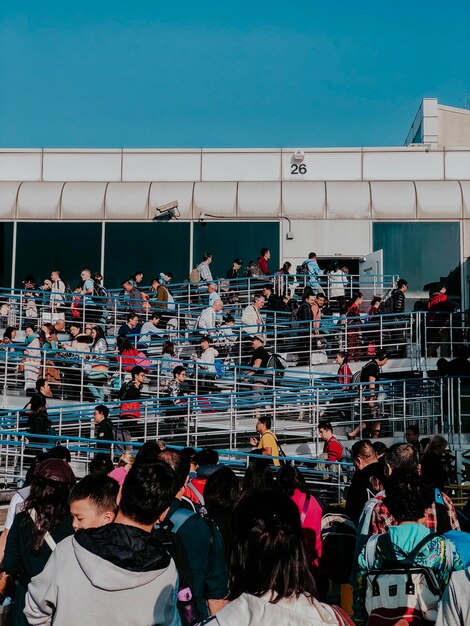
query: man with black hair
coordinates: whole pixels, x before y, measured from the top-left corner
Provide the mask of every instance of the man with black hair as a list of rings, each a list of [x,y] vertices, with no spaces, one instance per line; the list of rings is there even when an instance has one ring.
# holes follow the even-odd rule
[[[336,437],[333,432],[333,426],[329,420],[321,420],[318,425],[319,434],[322,441],[324,440],[323,453],[328,461],[341,461],[343,454],[343,447]]]
[[[141,397],[141,390],[146,378],[146,370],[140,366],[134,366],[131,371],[131,381],[123,384],[119,392],[118,397],[121,402],[120,414],[122,419],[126,420],[124,427],[130,431],[133,436],[137,437],[141,435],[141,427],[140,423],[141,413],[140,401]]]
[[[260,436],[259,440],[254,437],[250,438],[250,444],[254,446],[261,451],[261,454],[271,456],[279,456],[279,447],[277,438],[271,430],[271,420],[267,415],[263,415],[258,418],[256,429]],[[280,462],[278,458],[272,460],[275,466],[280,466]]]
[[[124,296],[129,300],[129,304],[128,308],[132,310],[140,313],[149,308],[148,296],[142,292],[139,288],[131,283],[129,279],[125,279],[121,285],[124,291]]]
[[[134,336],[140,334],[139,316],[134,311],[130,311],[126,317],[126,322],[121,325],[118,332],[118,337]]]
[[[209,252],[204,252],[203,256],[202,261],[196,268],[199,274],[199,278],[200,282],[212,282],[213,280],[210,268],[209,267],[212,261],[212,254]]]
[[[36,402],[40,402],[42,406],[46,407],[47,402],[47,398],[52,396],[51,390],[49,384],[47,380],[43,378],[39,378],[36,382],[35,387],[35,393],[31,396],[31,400],[25,405],[24,409],[31,409],[31,404],[35,405]]]
[[[114,439],[113,425],[109,417],[109,409],[106,405],[100,404],[95,407],[93,415],[93,419],[95,424],[95,429],[94,438],[99,440],[101,439],[105,441],[113,441]],[[96,450],[105,450],[110,451],[112,443],[96,444]]]
[[[161,320],[161,313],[154,311],[150,316],[149,320],[142,325],[140,329],[140,333],[139,344],[143,344],[147,347],[151,344],[152,340],[157,337],[161,337],[165,335],[165,331],[158,327]]]
[[[232,266],[233,267],[226,271],[226,278],[230,280],[235,280],[239,278],[239,271],[243,263],[243,262],[240,258],[236,258],[233,262]]]
[[[396,356],[404,356],[406,352],[406,333],[404,329],[405,325],[409,322],[402,316],[405,312],[405,304],[406,298],[405,294],[408,288],[408,283],[404,278],[397,281],[397,286],[392,292],[390,297],[392,308],[391,313],[398,315],[394,318],[389,317],[384,320],[388,323],[391,341],[391,342],[396,343]],[[393,324],[390,323],[394,320]]]
[[[404,279],[399,279],[397,283],[397,287],[393,290],[391,295],[392,299],[393,311],[391,312],[400,314],[405,312],[405,302],[406,298],[405,294],[408,288],[408,282]]]
[[[268,266],[268,262],[271,256],[270,251],[268,248],[261,248],[260,253],[260,257],[258,257],[257,264],[258,266],[261,270],[264,275],[270,275],[270,272]]]
[[[119,484],[112,478],[104,474],[89,474],[83,478],[72,488],[69,498],[70,511],[72,518],[72,524],[75,531],[82,529],[97,528],[107,524],[112,523],[115,519],[118,507],[117,502],[119,491]]]
[[[228,592],[228,574],[225,561],[223,540],[217,527],[212,521],[205,518],[186,507],[182,502],[185,487],[188,480],[190,465],[189,457],[178,451],[166,449],[160,453],[160,458],[172,467],[177,476],[179,489],[171,505],[168,518],[172,525],[172,529],[184,546],[192,577],[192,589],[201,618],[207,618],[209,614],[213,615],[225,605]]]
[[[406,427],[405,436],[407,443],[408,443],[414,446],[418,453],[418,454],[422,454],[423,450],[421,445],[419,441],[419,437],[420,433],[419,430],[419,426],[415,424],[408,424]]]
[[[95,528],[80,530],[73,536],[58,544],[42,573],[32,579],[26,598],[25,616],[29,624],[40,626],[53,623],[80,626],[84,624],[108,624],[117,620],[114,616],[119,615],[119,623],[140,626],[156,625],[177,626],[181,624],[177,609],[177,574],[174,562],[153,533],[154,526],[164,520],[177,489],[177,480],[174,472],[165,462],[132,466],[123,485],[119,509],[114,522]]]

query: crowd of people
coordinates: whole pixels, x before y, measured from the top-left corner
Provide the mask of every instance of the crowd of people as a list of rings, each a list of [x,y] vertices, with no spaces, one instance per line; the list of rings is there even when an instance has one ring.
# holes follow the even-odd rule
[[[447,442],[438,435],[423,443],[415,426],[407,430],[407,442],[386,447],[364,439],[353,444],[352,457],[356,468],[343,509],[329,507],[318,489],[308,485],[302,468],[270,459],[281,451],[268,421],[259,419],[251,463],[242,477],[221,462],[214,448],[173,450],[162,441],[147,441],[135,454],[123,453],[115,467],[108,453],[99,450],[89,464],[89,473],[77,481],[70,465],[70,452],[61,446],[39,453],[28,472],[27,483],[12,498],[0,544],[4,573],[1,579],[5,608],[10,601],[14,625],[78,624],[191,625],[206,623],[214,626],[372,624],[397,623],[466,626],[470,612],[470,546],[469,505],[457,511],[442,486],[441,460]],[[340,463],[344,451],[329,422],[321,422],[319,426],[326,459]],[[350,583],[353,590],[353,615],[331,602],[332,582]],[[98,431],[109,437],[104,413],[96,419]]]
[[[446,462],[447,441],[440,435],[420,440],[418,425],[407,423],[406,442],[385,446],[381,441],[380,379],[390,354],[383,349],[380,316],[387,314],[396,356],[400,354],[403,332],[397,321],[404,311],[408,282],[401,278],[388,294],[373,297],[366,317],[362,292],[352,290],[347,271],[333,262],[324,275],[313,252],[296,270],[307,279],[298,302],[287,287],[292,264],[287,263],[271,278],[269,249],[263,248],[258,259],[247,264],[246,274],[261,281],[251,301],[240,307],[236,286],[214,282],[211,271],[212,254],[206,253],[188,278],[201,309],[195,322],[193,350],[183,359],[168,327],[174,311],[170,271],[154,279],[146,290],[140,270],[122,282],[120,299],[125,316],[112,348],[105,321],[110,297],[99,274],[83,269],[80,284],[73,292],[57,270],[39,289],[30,275],[25,280],[25,343],[21,364],[27,401],[22,414],[27,423],[29,455],[25,485],[13,495],[0,545],[4,607],[11,603],[14,625],[78,624],[191,625],[206,623],[216,626],[338,624],[425,624],[462,626],[470,621],[470,505],[456,511],[446,490],[449,480]],[[355,469],[342,509],[331,508],[320,484],[345,459],[345,445],[337,438],[333,421],[324,418],[317,426],[324,450],[309,468],[289,464],[263,404],[263,392],[271,379],[267,370],[277,366],[270,343],[269,326],[288,319],[304,352],[323,353],[326,341],[325,322],[335,309],[342,331],[336,352],[338,395],[362,395],[363,418],[356,427],[350,399],[338,406],[353,426],[351,456]],[[161,347],[157,393],[166,399],[164,435],[187,432],[189,375],[196,367],[204,394],[219,374],[219,356],[235,348],[246,360],[246,376],[253,391],[253,414],[257,419],[250,466],[241,475],[220,461],[215,449],[173,449],[150,435],[142,411],[143,390],[155,393],[149,382],[154,367],[148,352],[157,338]],[[45,439],[55,432],[48,414],[48,399],[63,386],[69,398],[94,402],[94,455],[80,481],[72,472],[70,451],[61,446],[45,450]],[[441,369],[449,340],[447,321],[454,310],[442,285],[428,300],[430,355],[440,347]],[[354,594],[353,615],[331,602],[332,585],[350,583]],[[114,389],[125,430],[117,428],[106,402],[109,382],[117,368],[121,375]],[[5,329],[1,350],[9,354],[18,349],[16,326]],[[50,311],[50,320],[36,328],[37,304]],[[225,278],[237,279],[244,262],[237,257]],[[305,469],[316,471],[317,487],[307,485]],[[366,361],[354,374],[352,363]],[[115,465],[115,449],[124,450]],[[135,451],[130,440],[143,442]],[[243,336],[244,350],[237,348]]]

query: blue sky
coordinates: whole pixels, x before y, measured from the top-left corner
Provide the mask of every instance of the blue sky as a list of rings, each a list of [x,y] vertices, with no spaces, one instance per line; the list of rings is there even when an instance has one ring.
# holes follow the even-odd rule
[[[198,0],[171,2],[143,0],[1,0],[0,11],[0,147],[262,147],[402,145],[422,97],[438,97],[442,103],[461,107],[470,91],[470,3],[466,0],[449,3],[419,0],[390,2],[365,0],[225,1]]]

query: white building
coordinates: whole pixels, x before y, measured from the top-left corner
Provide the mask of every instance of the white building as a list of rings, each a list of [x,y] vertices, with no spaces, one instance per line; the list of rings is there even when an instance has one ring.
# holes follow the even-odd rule
[[[73,286],[83,265],[102,270],[110,287],[139,267],[148,275],[173,269],[176,279],[185,279],[204,249],[211,249],[215,275],[223,276],[235,257],[255,258],[262,246],[272,249],[272,272],[286,259],[299,264],[311,250],[326,262],[334,257],[355,270],[362,258],[383,249],[383,265],[378,254],[370,258],[372,271],[401,274],[411,282],[411,289],[417,296],[426,294],[425,284],[447,278],[454,292],[465,286],[462,292],[467,305],[467,260],[470,254],[470,111],[442,106],[434,98],[422,101],[404,147],[324,149],[307,148],[273,149],[102,150],[4,149],[0,151],[0,241],[4,247],[0,260],[0,279],[4,287],[19,286],[25,274],[33,273],[39,281],[57,267]],[[177,199],[181,216],[178,223],[152,223],[156,207]]]

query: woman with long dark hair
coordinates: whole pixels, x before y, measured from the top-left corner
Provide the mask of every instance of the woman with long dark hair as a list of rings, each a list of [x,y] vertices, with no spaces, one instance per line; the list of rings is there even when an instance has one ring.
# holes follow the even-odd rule
[[[232,533],[232,521],[234,508],[239,498],[240,492],[240,484],[238,479],[233,470],[227,467],[222,467],[211,474],[208,478],[204,488],[204,495],[205,505],[209,515],[216,523],[221,533],[224,542],[225,552],[228,558],[231,550],[233,534]]]
[[[349,366],[348,361],[349,360],[348,353],[344,351],[339,351],[336,356],[336,364],[339,366],[337,374],[339,383],[342,387],[343,391],[347,391],[352,378],[352,372]]]
[[[28,626],[23,612],[27,587],[32,578],[43,570],[57,542],[73,534],[72,521],[69,510],[68,499],[71,487],[75,482],[75,477],[68,463],[60,459],[48,459],[38,464],[35,469],[30,494],[25,503],[24,510],[16,515],[7,539],[4,561],[5,571],[14,576],[17,582],[17,587],[13,613],[13,626]]]
[[[234,511],[233,526],[233,546],[231,560],[231,574],[230,603],[217,614],[211,623],[221,626],[246,626],[254,624],[258,626],[306,626],[338,623],[334,609],[317,601],[315,584],[304,549],[298,508],[289,497],[276,491],[267,490],[250,492],[241,498]]]

